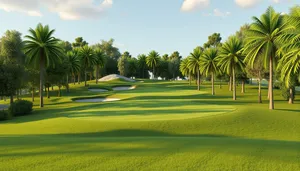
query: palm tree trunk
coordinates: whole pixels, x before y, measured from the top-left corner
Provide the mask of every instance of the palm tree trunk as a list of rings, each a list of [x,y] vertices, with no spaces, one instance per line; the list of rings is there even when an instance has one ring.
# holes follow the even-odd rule
[[[81,73],[79,71],[78,76],[78,84],[80,84],[80,77]]]
[[[50,87],[48,86],[47,98],[50,99]]]
[[[59,84],[58,89],[58,97],[61,97],[61,86]]]
[[[10,104],[13,104],[14,100],[14,98],[12,94],[10,97]]]
[[[269,63],[270,61],[269,67],[270,65],[269,69],[270,71],[269,70],[270,74],[269,87],[270,98],[269,101],[269,109],[272,110],[274,109],[274,102],[273,87],[273,58],[271,55],[270,59]]]
[[[87,85],[87,73],[85,69],[85,88]]]
[[[35,91],[34,93],[34,87],[32,87],[32,102],[34,102],[34,95]]]
[[[155,79],[155,68],[153,64],[153,79]]]
[[[222,89],[222,79],[221,77],[220,82],[219,88]]]
[[[229,91],[232,91],[232,76],[230,76],[229,87]]]
[[[191,79],[192,81],[191,77],[191,73],[189,73],[189,85],[191,85]]]
[[[67,92],[67,93],[71,92],[69,90],[69,75],[67,73],[66,78],[67,86],[66,84]]]
[[[235,74],[235,69],[233,66],[232,72],[232,76],[233,90],[233,100],[236,100],[236,87]]]
[[[199,74],[200,70],[199,72],[197,68],[197,90],[200,91],[200,72]]]
[[[73,80],[74,86],[76,83],[76,78],[74,73],[73,75]]]
[[[97,64],[96,69],[96,84],[98,84],[99,74],[99,66]]]
[[[245,82],[246,81],[242,80],[242,93],[245,93]]]
[[[212,72],[211,80],[212,84],[212,95],[215,95],[214,82],[214,73]]]
[[[259,79],[259,84],[258,97],[258,103],[262,103],[261,89],[261,79]]]
[[[44,79],[43,75],[44,69],[44,54],[43,56],[42,52],[41,50],[41,54],[40,58],[41,56],[40,63],[40,89],[39,87],[40,95],[40,106],[41,108],[44,107],[43,96],[43,85],[44,85],[43,83]]]
[[[90,82],[92,79],[92,72],[90,72]]]
[[[289,104],[293,104],[294,103],[293,98],[294,94],[293,96],[293,89],[291,88],[288,90],[290,91]]]

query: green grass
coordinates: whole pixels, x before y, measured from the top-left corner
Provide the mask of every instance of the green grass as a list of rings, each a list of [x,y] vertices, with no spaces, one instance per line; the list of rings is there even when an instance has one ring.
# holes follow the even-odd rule
[[[247,85],[245,94],[240,93],[241,86],[238,87],[238,101],[232,101],[231,93],[225,84],[221,90],[216,85],[216,96],[211,96],[209,84],[202,86],[200,92],[196,91],[196,85],[190,86],[184,81],[179,82],[149,81],[133,83],[119,81],[96,84],[89,82],[92,87],[103,87],[110,88],[117,85],[137,85],[137,89],[128,91],[112,91],[101,93],[90,92],[82,85],[72,85],[70,94],[63,93],[64,97],[59,98],[54,96],[56,92],[51,93],[51,99],[45,99],[45,108],[38,109],[38,98],[36,98],[35,109],[32,115],[18,118],[0,123],[0,170],[140,170],[270,170],[300,170],[300,108],[299,95],[295,104],[290,105],[283,101],[279,91],[275,90],[275,111],[268,111],[267,90],[263,89],[263,104],[257,104],[257,87]],[[75,103],[72,98],[107,97],[120,98],[121,101],[102,103]]]

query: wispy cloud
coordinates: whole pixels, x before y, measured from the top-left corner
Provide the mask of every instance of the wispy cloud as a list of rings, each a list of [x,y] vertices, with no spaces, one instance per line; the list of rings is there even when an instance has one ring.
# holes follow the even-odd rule
[[[24,13],[30,16],[41,16],[43,15],[40,9],[44,8],[51,12],[56,13],[64,20],[77,20],[87,18],[98,18],[102,16],[108,8],[110,8],[113,4],[113,0],[104,0],[99,4],[95,4],[93,0],[21,0],[0,0],[0,9],[4,10],[8,12],[19,12]]]

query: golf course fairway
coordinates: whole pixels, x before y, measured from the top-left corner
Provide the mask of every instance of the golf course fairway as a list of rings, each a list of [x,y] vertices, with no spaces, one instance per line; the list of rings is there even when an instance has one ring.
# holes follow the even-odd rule
[[[257,104],[257,86],[246,85],[246,93],[241,94],[241,86],[237,86],[237,101],[232,101],[232,94],[224,84],[221,90],[216,84],[216,96],[210,95],[211,89],[209,81],[202,85],[201,90],[197,91],[196,85],[190,86],[187,81],[146,81],[131,83],[119,81],[105,82],[98,85],[93,82],[89,82],[90,86],[98,89],[117,86],[136,86],[135,90],[123,91],[91,92],[82,84],[71,85],[69,95],[63,90],[63,97],[55,97],[56,91],[51,92],[51,99],[45,99],[45,107],[41,109],[38,106],[38,97],[35,101],[33,114],[27,116],[14,118],[11,120],[0,122],[0,170],[26,170],[30,171],[53,170],[157,170],[209,170],[234,171],[249,170],[268,171],[272,170],[289,171],[300,170],[300,105],[299,96],[296,96],[295,104],[290,104],[282,99],[280,90],[275,90],[275,111],[268,110],[267,88],[262,88],[263,104]],[[74,102],[81,98],[112,98],[120,99],[120,101],[86,103]],[[31,100],[30,95],[21,98]],[[3,106],[9,102],[0,101]]]

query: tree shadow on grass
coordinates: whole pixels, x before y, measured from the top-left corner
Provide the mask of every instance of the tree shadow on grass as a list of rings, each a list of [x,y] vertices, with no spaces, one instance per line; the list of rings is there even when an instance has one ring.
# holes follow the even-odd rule
[[[282,162],[298,163],[298,154],[300,151],[300,142],[296,141],[267,140],[265,139],[252,139],[241,137],[236,137],[228,135],[208,134],[175,134],[150,130],[123,129],[104,132],[69,134],[37,135],[17,136],[12,136],[0,137],[0,153],[2,158],[11,157],[18,158],[30,156],[38,156],[53,155],[69,155],[106,155],[104,154],[116,155],[122,153],[132,156],[152,156],[161,155],[161,153],[172,154],[179,153],[178,148],[181,152],[188,153],[194,153],[212,152],[216,155],[223,154],[240,155],[252,158],[256,157],[260,159],[275,160]]]

